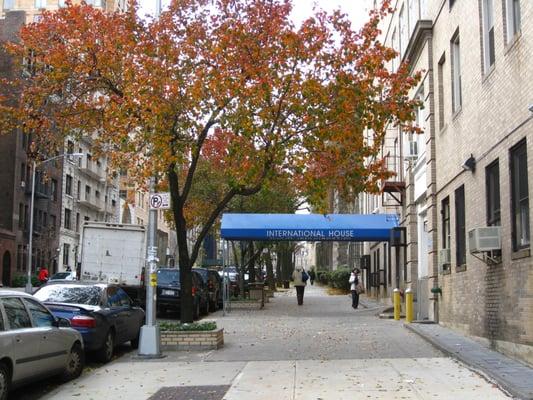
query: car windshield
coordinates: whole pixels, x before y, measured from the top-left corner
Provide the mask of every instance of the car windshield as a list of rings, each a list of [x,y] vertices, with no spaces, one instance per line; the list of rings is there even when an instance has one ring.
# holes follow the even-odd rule
[[[157,271],[157,283],[160,285],[179,285],[180,283],[180,277],[179,270],[177,269],[161,269]]]
[[[204,281],[207,281],[208,277],[208,271],[204,269],[196,268],[195,267],[194,271],[197,271],[202,277]]]
[[[64,279],[70,276],[70,272],[60,272],[62,273],[57,273],[53,275],[52,274],[51,280],[58,279]]]
[[[93,305],[95,306],[100,304],[100,302],[102,291],[101,287],[97,286],[67,285],[51,285],[49,286],[45,286],[38,290],[34,295],[35,297],[44,302],[79,304]]]

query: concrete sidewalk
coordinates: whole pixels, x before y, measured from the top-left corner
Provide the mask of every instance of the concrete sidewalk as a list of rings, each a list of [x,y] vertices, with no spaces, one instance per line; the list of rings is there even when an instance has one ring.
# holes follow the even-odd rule
[[[261,310],[235,310],[225,316],[220,311],[209,315],[224,331],[225,345],[220,350],[167,352],[164,359],[145,361],[135,358],[134,352],[126,354],[109,364],[86,369],[81,377],[72,382],[33,393],[26,389],[17,393],[17,400],[64,400],[68,399],[95,400],[110,398],[114,400],[357,400],[379,399],[430,400],[497,400],[510,398],[499,387],[452,358],[447,357],[432,345],[396,321],[379,319],[375,316],[383,307],[369,299],[361,298],[362,307],[356,310],[351,307],[351,298],[346,295],[328,295],[323,287],[307,286],[303,306],[297,306],[295,290],[279,293]]]
[[[514,396],[521,399],[533,399],[533,369],[496,351],[490,349],[475,341],[437,324],[415,324],[405,324],[406,328],[418,334],[446,354],[456,358],[473,369],[482,372],[497,383],[508,392]]]
[[[490,400],[508,399],[495,385],[489,385],[478,375],[469,371],[462,365],[448,358],[397,358],[393,359],[317,360],[226,362],[205,362],[139,361],[116,362],[98,371],[86,374],[74,382],[63,386],[47,394],[42,400],[66,400],[74,399],[85,400],[111,398],[115,400],[320,400],[365,400],[369,399],[444,400],[460,399],[479,400]]]

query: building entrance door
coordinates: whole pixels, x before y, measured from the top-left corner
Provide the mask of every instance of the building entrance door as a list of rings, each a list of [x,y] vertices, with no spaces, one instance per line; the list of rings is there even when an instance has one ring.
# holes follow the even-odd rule
[[[6,251],[3,256],[2,263],[2,281],[3,285],[8,286],[10,285],[11,273],[11,256],[9,252],[10,251]]]

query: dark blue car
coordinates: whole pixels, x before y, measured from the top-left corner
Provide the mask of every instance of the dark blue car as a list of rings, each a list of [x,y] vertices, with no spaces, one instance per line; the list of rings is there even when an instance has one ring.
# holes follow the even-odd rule
[[[139,307],[134,306],[127,294],[119,287],[115,285],[78,282],[79,281],[69,282],[51,282],[41,288],[33,295],[45,303],[55,316],[68,319],[72,327],[80,332],[83,338],[85,351],[94,351],[99,359],[105,363],[111,360],[115,346],[130,341],[133,348],[138,348],[140,331],[145,319],[144,311]]]
[[[157,296],[156,301],[158,313],[161,314],[168,310],[180,312],[181,292],[180,273],[179,269],[171,268],[160,268],[157,272]],[[204,283],[200,273],[193,269],[192,274],[193,315],[193,319],[198,319],[201,314],[208,314],[209,302],[207,286]]]

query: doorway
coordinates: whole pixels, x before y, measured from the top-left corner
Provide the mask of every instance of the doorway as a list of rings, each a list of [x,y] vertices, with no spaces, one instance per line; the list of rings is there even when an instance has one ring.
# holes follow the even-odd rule
[[[5,251],[2,262],[2,281],[3,285],[8,286],[10,285],[11,281],[11,256],[9,252],[10,251]]]

